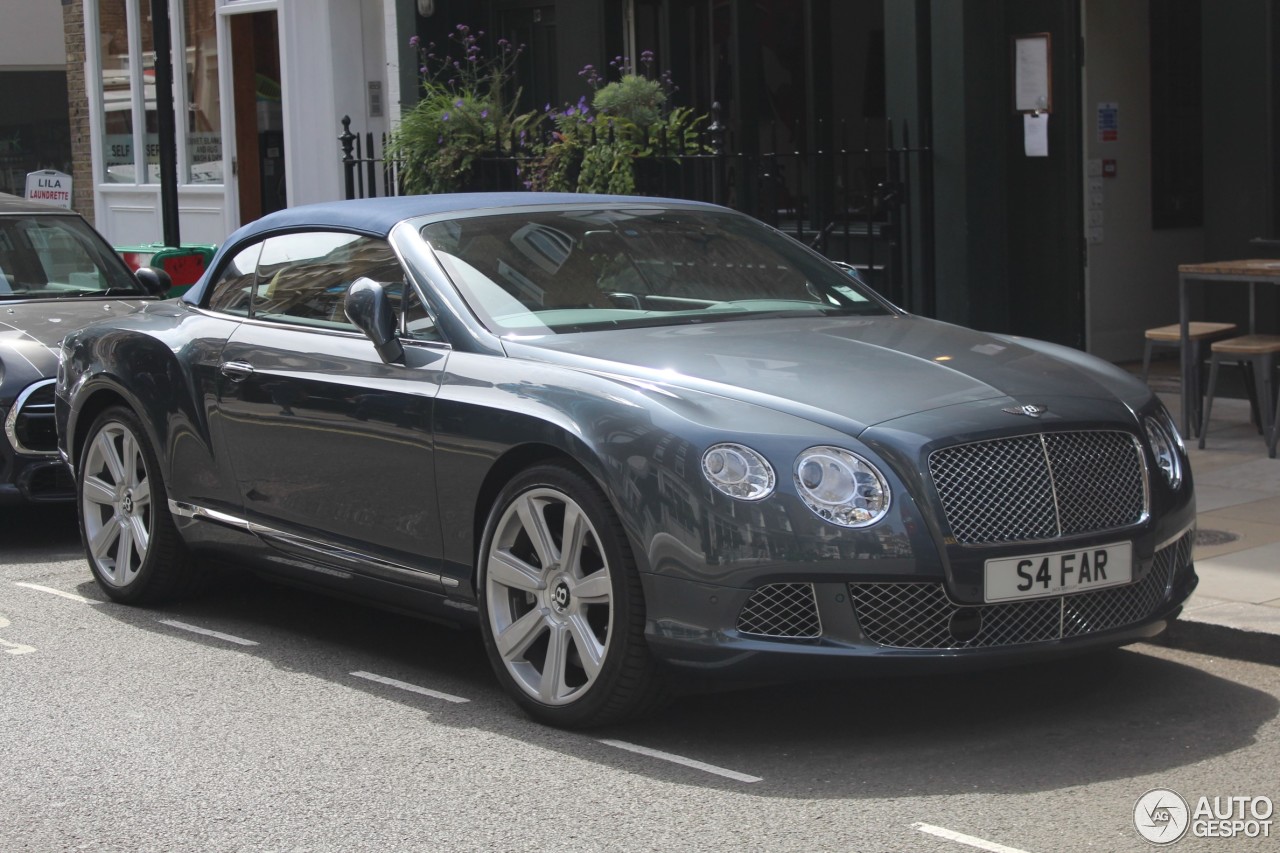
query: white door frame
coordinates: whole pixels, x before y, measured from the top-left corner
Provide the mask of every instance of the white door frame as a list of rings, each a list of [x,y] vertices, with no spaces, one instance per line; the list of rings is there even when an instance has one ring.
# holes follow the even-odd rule
[[[286,41],[283,37],[284,30],[279,0],[221,0],[218,10],[217,45],[219,56],[219,81],[221,105],[221,128],[223,143],[225,202],[228,233],[242,225],[239,203],[239,182],[236,137],[233,69],[235,58],[232,52],[231,16],[264,12],[273,12],[277,14],[278,49],[281,69],[281,98],[284,103],[288,98],[285,79]],[[286,110],[283,126],[286,165],[290,149],[290,128]],[[290,183],[285,182],[291,204],[292,189]]]

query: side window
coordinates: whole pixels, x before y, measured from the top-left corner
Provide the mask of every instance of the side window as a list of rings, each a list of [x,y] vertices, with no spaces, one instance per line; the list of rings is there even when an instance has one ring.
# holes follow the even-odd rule
[[[343,312],[347,287],[358,278],[364,276],[384,284],[389,291],[400,292],[404,287],[405,275],[390,247],[385,241],[356,235],[324,231],[313,231],[270,237],[264,244],[257,268],[258,285],[253,310],[254,317],[263,320],[332,329],[355,329]]]
[[[255,270],[262,247],[262,243],[257,243],[239,252],[230,260],[213,286],[208,306],[212,310],[243,316],[249,315],[256,278]]]

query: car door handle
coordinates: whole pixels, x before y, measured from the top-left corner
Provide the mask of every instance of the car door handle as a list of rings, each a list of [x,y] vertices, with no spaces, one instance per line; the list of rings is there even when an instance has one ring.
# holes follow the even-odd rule
[[[231,361],[220,364],[220,372],[234,382],[240,382],[246,379],[254,373],[254,367],[248,363]]]

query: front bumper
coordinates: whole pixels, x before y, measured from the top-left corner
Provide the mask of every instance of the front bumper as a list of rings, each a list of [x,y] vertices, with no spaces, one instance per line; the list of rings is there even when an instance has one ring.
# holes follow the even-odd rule
[[[811,677],[993,667],[1061,656],[1097,648],[1115,647],[1158,636],[1168,627],[1198,583],[1190,555],[1195,531],[1190,529],[1157,552],[1149,562],[1135,569],[1135,580],[1122,586],[1039,599],[978,605],[955,601],[941,581],[867,582],[857,578],[842,582],[771,584],[767,587],[789,587],[761,608],[761,588],[739,589],[648,574],[644,576],[651,616],[645,638],[657,657],[679,669],[747,679]]]

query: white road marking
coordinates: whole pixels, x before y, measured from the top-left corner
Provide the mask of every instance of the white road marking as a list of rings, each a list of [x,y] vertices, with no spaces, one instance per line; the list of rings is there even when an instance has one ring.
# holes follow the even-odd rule
[[[5,652],[10,654],[17,655],[25,654],[35,652],[36,648],[22,644],[12,643],[0,639],[0,646],[4,647]]]
[[[745,783],[753,783],[763,781],[762,777],[758,777],[745,774],[674,754],[661,751],[617,740],[607,739],[600,739],[600,743],[635,753],[671,762]]]
[[[260,643],[250,640],[184,623],[176,620],[160,619],[159,622],[177,628],[199,634],[212,637],[236,644],[247,646],[255,646]]]
[[[353,676],[434,698],[457,704],[468,703],[469,699],[433,690],[402,681],[363,671],[356,671],[349,673]]]
[[[53,588],[31,583],[23,582],[14,582],[14,585],[21,587],[51,594],[76,602],[89,604],[98,603],[94,600],[76,594],[67,592]]]
[[[940,827],[918,822],[913,824],[912,827],[922,832],[992,853],[1026,853],[1019,849],[960,833]]]

